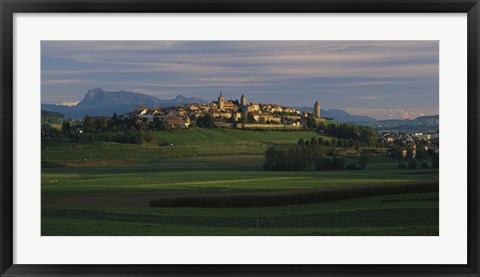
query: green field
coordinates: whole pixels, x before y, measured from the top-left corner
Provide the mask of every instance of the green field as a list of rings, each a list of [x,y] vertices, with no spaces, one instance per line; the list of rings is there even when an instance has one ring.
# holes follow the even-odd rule
[[[360,187],[375,184],[383,186],[416,182],[438,182],[438,169],[398,170],[396,161],[381,154],[371,158],[366,170],[346,171],[262,171],[263,153],[269,145],[295,143],[301,138],[306,139],[320,136],[312,132],[253,131],[222,129],[192,129],[156,132],[153,143],[141,145],[133,145],[99,142],[91,144],[57,140],[42,140],[42,235],[438,235],[438,192],[383,195],[306,204],[271,207],[228,208],[169,207],[153,208],[148,206],[150,201],[158,198],[191,195],[246,193],[287,192],[335,188],[342,186]],[[347,163],[354,163],[357,158],[349,155]],[[159,143],[172,143],[174,146],[159,146]]]

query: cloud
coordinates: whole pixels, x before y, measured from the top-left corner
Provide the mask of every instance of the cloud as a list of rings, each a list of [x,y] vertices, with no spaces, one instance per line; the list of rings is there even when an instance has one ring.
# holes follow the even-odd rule
[[[72,79],[49,79],[45,80],[43,80],[41,81],[42,85],[59,85],[72,84],[76,84],[83,83],[92,82],[92,80]]]
[[[322,96],[326,102],[337,107],[349,105],[353,100],[357,103],[366,103],[358,100],[371,100],[379,105],[385,104],[389,95],[398,95],[402,92],[418,91],[427,96],[419,99],[438,99],[438,41],[42,41],[42,87],[46,93],[42,93],[42,97],[48,97],[49,93],[55,90],[73,94],[74,90],[84,90],[85,86],[118,88],[118,90],[136,90],[148,94],[158,93],[162,94],[182,92],[186,95],[206,95],[208,91],[220,88],[237,92],[241,89],[247,89],[261,97],[275,94],[295,102],[305,101],[309,103],[308,95]],[[397,96],[396,105],[408,107],[411,103]],[[291,98],[292,93],[304,96]],[[349,99],[344,98],[348,93]]]

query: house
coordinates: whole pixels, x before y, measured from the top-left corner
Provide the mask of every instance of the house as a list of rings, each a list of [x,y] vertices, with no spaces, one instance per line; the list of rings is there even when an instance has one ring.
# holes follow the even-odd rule
[[[188,128],[190,125],[190,119],[187,115],[185,118],[183,118],[176,116],[170,116],[172,117],[167,117],[166,116],[165,121],[170,127],[175,128]]]

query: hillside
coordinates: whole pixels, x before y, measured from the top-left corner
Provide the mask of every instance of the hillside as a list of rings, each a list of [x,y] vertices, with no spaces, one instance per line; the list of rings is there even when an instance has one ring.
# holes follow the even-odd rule
[[[43,123],[50,124],[61,123],[64,118],[64,115],[61,113],[56,112],[48,111],[41,110],[41,122]]]

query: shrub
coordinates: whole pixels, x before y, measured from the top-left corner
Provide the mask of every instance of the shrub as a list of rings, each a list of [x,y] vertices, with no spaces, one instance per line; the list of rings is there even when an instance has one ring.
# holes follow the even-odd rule
[[[422,161],[421,166],[423,169],[428,169],[430,167],[429,163],[425,162],[423,162]]]
[[[317,170],[327,170],[331,169],[331,159],[328,157],[320,157],[316,162],[315,166]]]
[[[350,164],[346,166],[346,170],[359,170],[362,168],[357,164]]]
[[[439,168],[439,157],[438,155],[434,155],[432,159],[432,168]]]
[[[405,163],[399,162],[398,166],[400,170],[401,169],[407,169],[408,167],[409,166]]]
[[[417,169],[418,165],[418,163],[416,159],[413,159],[409,161],[408,165],[408,169]]]
[[[332,160],[332,169],[335,170],[343,170],[345,167],[345,162],[342,158],[334,157]]]
[[[368,163],[368,157],[366,153],[364,152],[362,152],[359,157],[359,162],[358,162],[360,166],[360,167],[363,171]]]

